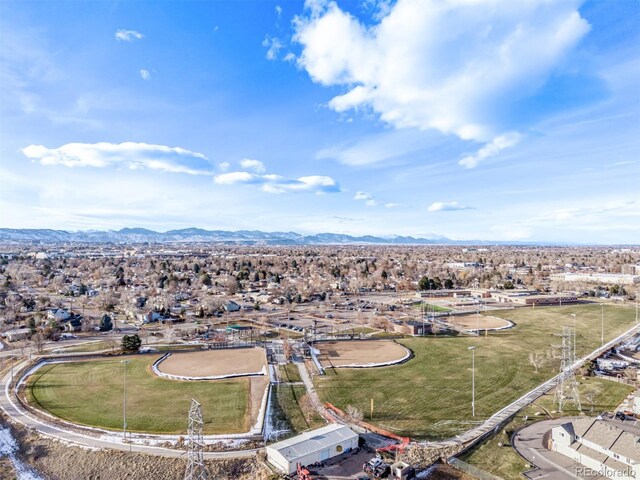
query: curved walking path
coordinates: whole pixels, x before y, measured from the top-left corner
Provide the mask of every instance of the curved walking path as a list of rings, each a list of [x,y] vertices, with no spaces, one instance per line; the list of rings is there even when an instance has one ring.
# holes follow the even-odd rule
[[[118,433],[114,432],[108,439],[92,437],[48,423],[34,416],[22,408],[9,388],[12,374],[8,372],[0,381],[2,392],[0,396],[0,406],[9,418],[31,429],[36,430],[39,434],[78,446],[99,449],[111,449],[169,457],[180,457],[187,454],[183,450],[171,449],[163,447],[142,445],[126,443],[117,438]],[[204,452],[204,458],[211,459],[250,458],[262,449],[249,449],[236,451],[214,452]],[[25,361],[13,369],[18,372],[27,366],[29,362]]]

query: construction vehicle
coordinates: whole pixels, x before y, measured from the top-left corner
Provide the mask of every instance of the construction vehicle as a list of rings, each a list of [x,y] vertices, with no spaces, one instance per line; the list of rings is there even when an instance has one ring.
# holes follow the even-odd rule
[[[363,464],[362,468],[364,472],[376,479],[386,478],[390,472],[390,465],[382,460],[382,458],[378,455],[367,462]]]
[[[313,480],[310,474],[309,470],[308,470],[299,463],[297,465],[297,480]]]

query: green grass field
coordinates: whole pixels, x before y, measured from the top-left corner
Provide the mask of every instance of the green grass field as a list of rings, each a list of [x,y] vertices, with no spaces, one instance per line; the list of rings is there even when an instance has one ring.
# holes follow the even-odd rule
[[[537,420],[548,418],[543,415],[535,415],[544,412],[541,407],[552,413],[556,408],[553,404],[553,392],[543,396],[533,404],[520,411],[502,430],[463,456],[462,460],[506,480],[518,480],[523,478],[521,474],[527,469],[527,463],[510,445],[510,437],[514,431]],[[590,377],[583,378],[578,377],[580,393],[584,410],[590,415],[596,415],[603,412],[614,410],[634,388],[605,379]],[[565,408],[564,415],[569,416],[579,414],[572,403]],[[593,397],[593,406],[587,399],[587,394],[589,390],[597,392]]]
[[[380,330],[374,328],[368,327],[361,327],[363,326],[359,327],[349,328],[341,331],[338,333],[344,334],[365,335],[377,332]]]
[[[424,312],[428,313],[429,312],[449,312],[453,310],[450,308],[444,307],[437,305],[431,304],[424,302],[423,302],[416,304],[414,307],[420,310],[424,308]]]
[[[282,413],[293,431],[292,433],[297,433],[311,429],[318,428],[325,425],[323,418],[313,409],[312,405],[307,396],[305,387],[302,385],[284,385],[280,384],[275,387],[275,398]]]
[[[241,433],[249,430],[249,378],[243,378],[210,382],[185,382],[166,380],[154,375],[149,368],[158,355],[148,355],[45,365],[33,374],[28,380],[27,397],[31,404],[65,420],[81,424],[117,430],[122,428],[123,418],[123,359],[131,360],[127,367],[127,428],[132,431],[155,433],[186,433],[188,412],[192,397],[202,404],[205,434],[224,433]]]
[[[119,341],[112,343],[105,341],[100,340],[85,343],[77,345],[68,346],[60,345],[53,349],[54,351],[58,350],[62,353],[67,353],[94,352],[104,350],[120,350],[120,343]]]
[[[365,412],[365,419],[369,419],[370,398],[374,400],[374,413],[372,422],[397,433],[417,438],[438,439],[453,436],[471,427],[473,422],[485,419],[523,394],[557,373],[557,366],[545,365],[537,374],[527,360],[530,353],[544,353],[561,340],[555,334],[560,333],[563,325],[573,325],[572,313],[576,313],[577,333],[577,354],[581,355],[591,351],[600,344],[600,305],[578,305],[546,308],[506,310],[489,314],[512,320],[517,324],[515,328],[479,337],[453,337],[409,338],[398,341],[413,350],[415,357],[403,365],[371,369],[339,369],[315,378],[316,388],[322,400],[330,402],[343,409],[350,404]],[[605,339],[611,339],[633,326],[635,312],[632,308],[608,305],[605,309]],[[471,417],[471,357],[470,346],[476,346],[476,418]]]
[[[300,382],[302,381],[297,365],[292,363],[288,363],[284,365],[279,365],[280,374],[283,381],[288,382]]]

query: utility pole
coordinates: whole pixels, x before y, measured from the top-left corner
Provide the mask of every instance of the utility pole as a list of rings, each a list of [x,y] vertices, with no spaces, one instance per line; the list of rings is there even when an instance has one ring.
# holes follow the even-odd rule
[[[475,352],[476,346],[472,346],[467,349],[472,351],[472,400],[471,404],[472,408],[472,417],[475,417]]]
[[[127,374],[127,366],[130,360],[122,360],[121,363],[124,364],[124,378],[123,401],[123,441],[126,441],[126,433],[127,429],[126,416],[126,390],[127,382],[126,384]]]

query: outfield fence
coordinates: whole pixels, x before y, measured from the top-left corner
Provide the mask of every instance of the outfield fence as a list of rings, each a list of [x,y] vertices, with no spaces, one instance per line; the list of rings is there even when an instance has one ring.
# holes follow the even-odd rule
[[[457,458],[449,458],[449,464],[462,471],[480,480],[504,480],[500,477],[492,474],[480,469]]]

